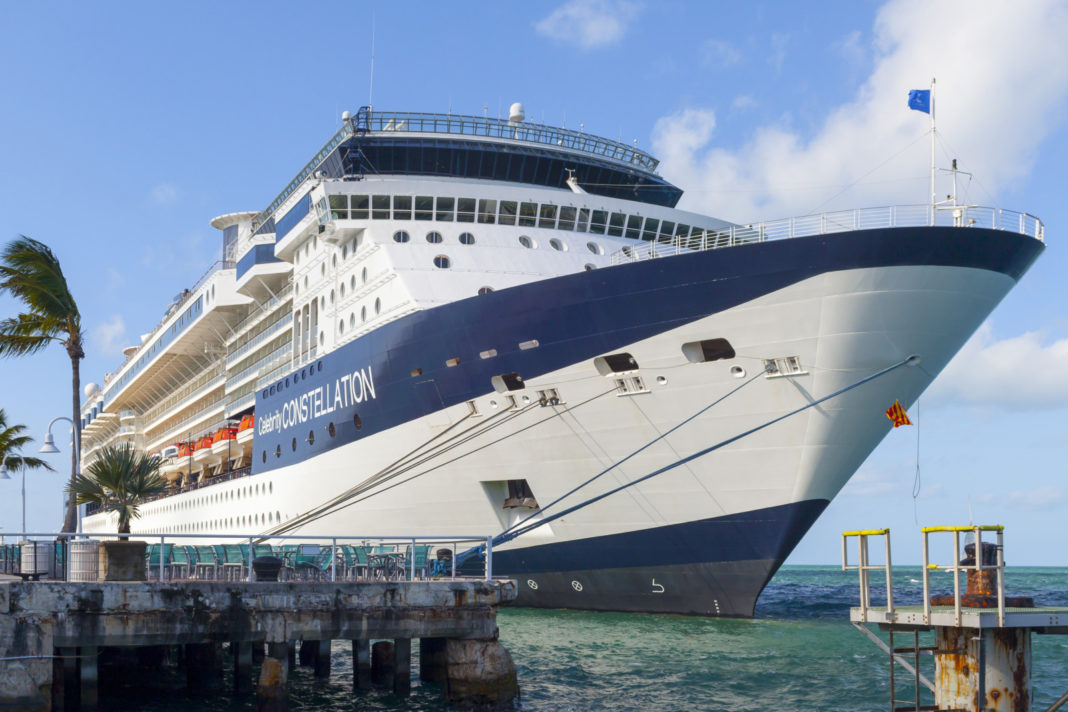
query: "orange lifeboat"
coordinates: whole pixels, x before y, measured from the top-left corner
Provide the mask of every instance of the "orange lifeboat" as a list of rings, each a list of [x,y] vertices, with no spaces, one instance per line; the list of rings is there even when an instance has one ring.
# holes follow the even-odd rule
[[[250,429],[254,427],[254,415],[249,414],[242,417],[240,424],[238,428],[238,432],[244,431]]]
[[[187,457],[191,454],[192,450],[189,442],[178,443],[178,457]]]

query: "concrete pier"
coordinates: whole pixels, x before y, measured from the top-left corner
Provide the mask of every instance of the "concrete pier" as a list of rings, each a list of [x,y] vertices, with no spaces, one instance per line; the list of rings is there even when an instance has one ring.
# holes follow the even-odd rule
[[[420,670],[428,681],[448,681],[451,704],[486,709],[486,704],[516,697],[507,683],[499,695],[492,680],[503,678],[498,669],[486,675],[486,685],[468,684],[485,669],[484,660],[499,660],[496,620],[496,606],[516,598],[514,581],[464,580],[400,582],[189,582],[175,583],[133,582],[0,582],[0,677],[8,683],[0,688],[0,709],[50,710],[97,709],[99,671],[95,660],[100,649],[157,646],[181,646],[189,692],[194,695],[217,693],[221,684],[222,644],[228,643],[235,695],[257,693],[257,708],[276,712],[288,708],[286,684],[296,641],[302,641],[302,656],[321,678],[330,674],[330,641],[352,641],[354,693],[370,688],[374,672],[372,642],[388,657],[380,662],[393,694],[410,694],[412,638],[422,640]],[[269,649],[257,672],[252,648]],[[458,645],[450,661],[448,643]],[[514,681],[513,667],[502,676]],[[158,647],[160,663],[168,650]]]

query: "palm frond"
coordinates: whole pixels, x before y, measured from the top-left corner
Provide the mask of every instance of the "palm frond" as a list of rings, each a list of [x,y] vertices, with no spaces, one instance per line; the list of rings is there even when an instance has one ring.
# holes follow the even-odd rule
[[[107,510],[116,512],[119,516],[119,533],[129,533],[129,522],[139,516],[138,506],[139,502],[164,490],[168,484],[159,474],[159,461],[143,452],[138,452],[127,445],[118,447],[110,446],[103,447],[97,457],[86,469],[88,474],[76,475],[66,489],[74,496],[78,504],[95,503]]]
[[[0,255],[0,290],[6,290],[29,307],[31,311],[48,317],[64,319],[73,314],[80,332],[80,315],[58,260],[49,248],[41,242],[25,236],[21,236],[8,244]]]

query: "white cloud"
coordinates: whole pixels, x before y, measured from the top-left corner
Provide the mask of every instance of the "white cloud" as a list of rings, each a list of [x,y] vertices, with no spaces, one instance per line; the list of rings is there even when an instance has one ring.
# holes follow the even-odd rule
[[[176,187],[168,183],[163,183],[154,187],[151,192],[152,202],[158,205],[165,205],[174,203],[176,201],[178,194]]]
[[[125,324],[122,315],[114,314],[109,319],[93,328],[91,334],[92,342],[96,350],[103,356],[113,356],[121,354],[124,347],[128,345],[128,341]]]
[[[987,494],[982,495],[977,498],[980,502],[987,504],[995,504],[999,507],[1020,510],[1040,510],[1061,509],[1064,498],[1064,488],[1052,486],[1044,486],[1026,490],[1016,490],[1009,493]]]
[[[938,78],[937,104],[939,132],[961,160],[961,169],[974,172],[986,189],[994,191],[1029,172],[1038,146],[1060,116],[1068,88],[1068,7],[1057,0],[1036,0],[1025,3],[983,3],[982,12],[966,1],[891,0],[879,11],[869,48],[872,69],[850,102],[833,109],[810,137],[781,124],[757,127],[746,143],[735,150],[712,147],[713,108],[694,107],[659,120],[653,130],[653,147],[664,159],[660,168],[665,177],[688,190],[681,206],[743,222],[784,217],[835,208],[900,203],[921,203],[927,199],[927,116],[906,108],[907,90],[928,87],[932,75]],[[773,66],[784,58],[788,37],[776,36],[769,59]],[[858,185],[845,188],[878,167]],[[706,121],[694,122],[694,115],[706,116]]]
[[[742,56],[740,52],[735,46],[728,42],[720,40],[711,39],[702,44],[701,53],[704,62],[709,65],[721,68],[725,68],[735,64],[741,60]]]
[[[834,48],[838,51],[844,61],[851,65],[856,66],[862,65],[867,60],[867,49],[862,41],[863,37],[861,31],[853,31],[834,44]]]
[[[786,58],[786,52],[789,41],[789,35],[776,33],[771,36],[771,50],[768,57],[768,63],[779,73]]]
[[[732,102],[731,106],[732,110],[739,111],[755,107],[758,103],[751,95],[738,95]]]
[[[938,377],[923,400],[931,405],[962,404],[1008,410],[1058,409],[1068,407],[1068,338],[1049,341],[1042,332],[1030,332],[1004,339],[996,339],[989,323],[984,323]]]
[[[576,43],[581,49],[594,49],[611,45],[620,41],[624,36],[630,23],[638,14],[640,7],[638,3],[625,0],[571,0],[535,24],[535,29],[540,33],[557,41],[567,43]]]

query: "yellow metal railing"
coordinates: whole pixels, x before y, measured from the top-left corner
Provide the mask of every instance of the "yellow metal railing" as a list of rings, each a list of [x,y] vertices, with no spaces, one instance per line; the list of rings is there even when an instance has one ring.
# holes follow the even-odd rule
[[[894,612],[891,561],[890,528],[878,529],[847,531],[842,534],[842,571],[857,570],[859,574],[861,618],[863,622],[867,622],[869,610],[871,606],[870,595],[870,571],[884,569],[887,600],[887,618],[892,619]],[[885,555],[885,565],[870,565],[869,537],[880,536],[884,537]],[[857,564],[851,565],[848,558],[848,539],[857,538]]]
[[[932,570],[952,570],[954,581],[954,622],[959,626],[961,622],[961,602],[960,575],[961,571],[979,571],[993,567],[983,566],[982,541],[982,532],[996,532],[996,562],[994,566],[997,572],[997,592],[998,626],[1004,626],[1005,614],[1003,541],[1004,526],[999,525],[969,525],[967,526],[938,526],[922,528],[923,540],[923,569],[922,573],[923,593],[923,619],[925,624],[929,624],[931,612],[929,576]],[[936,533],[953,533],[953,563],[949,566],[930,563],[929,536]],[[962,533],[971,533],[975,535],[974,563],[969,565],[960,564],[961,548],[960,537]]]

